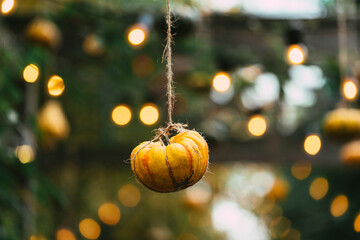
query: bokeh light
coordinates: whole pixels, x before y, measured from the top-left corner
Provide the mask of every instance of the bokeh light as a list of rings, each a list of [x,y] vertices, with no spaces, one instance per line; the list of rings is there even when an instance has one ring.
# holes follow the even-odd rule
[[[41,110],[38,115],[38,123],[40,130],[53,136],[58,139],[66,139],[68,136],[70,132],[70,126],[60,103],[54,100],[49,100],[44,106]]]
[[[339,196],[335,197],[331,204],[330,209],[331,215],[334,217],[339,217],[343,215],[347,210],[349,205],[348,198],[344,195],[337,195]]]
[[[216,91],[221,92],[226,92],[230,87],[231,83],[231,79],[229,75],[227,73],[223,72],[220,72],[216,74],[213,80],[213,87]]]
[[[311,135],[307,137],[304,142],[304,149],[307,153],[311,155],[315,155],[320,151],[321,147],[321,140],[319,136],[317,135]]]
[[[212,195],[212,190],[210,186],[206,181],[202,180],[195,185],[190,188],[187,188],[185,192],[185,201],[190,205],[199,205],[206,204],[211,199]]]
[[[265,118],[259,115],[255,116],[254,116],[249,120],[248,125],[248,131],[249,131],[251,135],[258,137],[262,136],[266,132],[267,126],[267,124]]]
[[[35,153],[33,147],[29,145],[20,145],[22,146],[17,146],[15,150],[15,154],[19,160],[20,162],[24,164],[29,163],[33,161],[35,157]]]
[[[328,180],[324,178],[320,177],[318,177],[311,183],[309,192],[311,197],[315,200],[319,200],[323,198],[328,193],[329,187]]]
[[[138,46],[142,45],[145,41],[147,37],[148,30],[147,29],[144,25],[139,24],[132,26],[128,31],[128,37],[127,35],[128,41],[132,46]]]
[[[65,229],[61,229],[57,231],[56,236],[56,240],[76,240],[76,238],[74,234],[69,230]]]
[[[121,215],[120,209],[114,204],[110,203],[106,203],[102,205],[101,205],[98,210],[98,215],[101,221],[106,224],[109,225],[115,225],[119,222]]]
[[[291,168],[291,172],[294,177],[295,178],[299,180],[303,180],[307,178],[310,175],[312,168],[311,162],[307,161],[297,161],[299,162],[294,163]]]
[[[297,44],[292,44],[294,45],[290,45],[287,51],[287,56],[289,63],[295,65],[302,64],[305,60],[305,54],[304,48]]]
[[[85,38],[82,45],[84,52],[92,56],[101,56],[103,53],[104,55],[105,50],[101,40],[96,34],[90,34],[85,37]]]
[[[31,83],[35,82],[38,78],[39,74],[39,68],[34,64],[30,64],[26,66],[23,71],[23,77],[25,81]]]
[[[53,75],[49,80],[47,85],[49,94],[52,96],[59,96],[63,93],[65,89],[65,85],[63,80],[60,76],[56,75]]]
[[[290,190],[290,188],[289,184],[285,179],[278,177],[274,182],[273,187],[271,190],[270,194],[277,200],[283,200],[287,197]]]
[[[114,123],[118,125],[123,126],[129,123],[132,117],[132,115],[131,111],[129,107],[125,105],[120,105],[116,107],[115,107],[112,112],[112,119]]]
[[[354,229],[356,232],[360,232],[360,212],[355,219],[354,222]]]
[[[79,225],[79,230],[83,237],[84,237],[87,239],[93,240],[98,238],[100,236],[101,230],[101,229],[98,223],[92,219],[88,218],[87,218],[83,220],[82,220]]]
[[[227,237],[226,239],[269,239],[268,230],[264,223],[252,212],[244,209],[239,206],[236,202],[229,200],[222,199],[214,202],[212,210],[212,219],[213,227],[217,230],[225,233]]]
[[[152,125],[156,123],[158,121],[159,117],[159,111],[156,105],[152,104],[148,103],[150,104],[146,104],[141,108],[140,113],[140,121],[146,125]]]
[[[346,80],[344,83],[343,88],[343,93],[345,97],[345,98],[351,101],[355,99],[357,97],[358,93],[358,88],[354,81],[350,80]]]
[[[1,4],[1,11],[3,15],[6,15],[11,13],[14,8],[15,4],[15,1],[13,0],[3,0]]]
[[[129,184],[121,187],[118,192],[118,198],[122,205],[126,206],[127,207],[134,207],[138,205],[140,201],[141,197],[141,194],[139,190],[136,186]]]

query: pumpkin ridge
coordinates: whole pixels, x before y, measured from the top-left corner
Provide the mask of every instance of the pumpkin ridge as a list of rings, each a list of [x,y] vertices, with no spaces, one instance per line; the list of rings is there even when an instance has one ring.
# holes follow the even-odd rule
[[[138,175],[136,168],[136,160],[138,156],[137,154],[136,154],[133,159],[133,171],[134,169],[135,176],[137,179],[139,181],[145,186],[155,191],[157,190],[151,187],[146,184],[141,179]],[[153,182],[151,175],[150,178],[152,181]]]
[[[181,145],[185,148],[187,153],[190,165],[190,172],[189,172],[191,176],[189,179],[193,176],[194,172],[195,172],[193,164],[193,160],[192,156],[190,152],[187,148],[187,147],[182,144],[179,145]]]
[[[148,151],[147,152],[141,160],[143,164],[149,175],[150,179],[152,183],[155,187],[159,187],[158,186],[155,181],[154,182],[153,176],[150,171],[149,164],[149,154],[150,150]]]
[[[173,171],[168,160],[168,159],[166,151],[166,147],[164,145],[165,161],[167,165],[168,170],[173,184],[175,188],[178,188],[178,184],[177,184],[174,176]]]

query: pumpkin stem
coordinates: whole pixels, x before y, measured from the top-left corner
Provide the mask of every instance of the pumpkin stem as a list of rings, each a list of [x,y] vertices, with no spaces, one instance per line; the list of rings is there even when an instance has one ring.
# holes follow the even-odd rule
[[[165,135],[160,136],[162,137],[160,138],[164,145],[167,146],[171,144],[170,141],[170,140],[167,135],[163,134]]]

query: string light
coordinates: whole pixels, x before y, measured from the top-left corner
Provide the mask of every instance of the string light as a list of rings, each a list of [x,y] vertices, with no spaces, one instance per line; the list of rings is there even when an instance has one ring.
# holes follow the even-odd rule
[[[304,63],[306,55],[305,47],[297,44],[293,44],[288,47],[287,53],[287,57],[290,64],[297,65]]]
[[[33,149],[30,145],[22,145],[15,148],[15,154],[21,163],[25,164],[29,163],[33,161],[35,157],[35,153]]]
[[[332,216],[335,217],[339,217],[341,216],[347,211],[349,203],[348,202],[348,198],[344,195],[338,195],[338,196],[334,198],[330,207],[330,211]]]
[[[86,218],[79,223],[79,230],[82,235],[87,239],[94,240],[92,239],[96,239],[100,236],[101,230],[101,229],[98,223],[92,219],[88,218]]]
[[[156,123],[158,121],[159,117],[159,112],[157,106],[149,103],[150,104],[146,104],[141,108],[140,113],[140,120],[146,125],[152,125]]]
[[[125,105],[120,105],[116,107],[115,107],[112,112],[112,119],[114,123],[118,125],[123,126],[129,123],[132,117],[132,115],[131,111],[129,107]]]
[[[258,137],[262,136],[266,132],[267,126],[267,124],[265,118],[259,115],[258,116],[254,116],[249,120],[248,125],[248,131],[254,136]]]
[[[59,231],[58,229],[56,236],[56,240],[76,240],[76,238],[74,234],[70,231],[66,229],[60,229]]]
[[[231,79],[229,75],[227,73],[223,72],[220,72],[216,74],[213,80],[213,87],[216,91],[221,92],[226,92],[230,87],[231,83]]]
[[[343,95],[344,95],[346,99],[351,101],[355,100],[358,94],[358,88],[354,81],[350,80],[346,80],[343,85]]]
[[[15,4],[15,1],[13,0],[3,0],[1,6],[1,11],[3,15],[6,15],[11,13],[14,8]]]
[[[144,25],[138,24],[133,26],[128,30],[128,42],[133,46],[141,46],[145,41],[147,37],[147,32],[148,32],[147,28]]]
[[[39,68],[34,64],[30,64],[26,66],[23,71],[23,77],[25,81],[31,83],[35,82],[38,78],[39,74]]]
[[[56,75],[54,75],[49,79],[48,83],[47,88],[48,86],[48,91],[51,96],[59,96],[63,93],[65,89],[65,85],[63,80],[60,76]]]
[[[329,189],[329,187],[328,180],[324,178],[320,177],[318,178],[317,178],[311,183],[310,188],[310,196],[315,200],[319,200],[323,198],[327,193]]]
[[[315,135],[311,135],[307,137],[304,142],[304,149],[307,153],[311,155],[315,155],[320,151],[321,147],[321,140],[319,136]]]
[[[114,204],[110,203],[106,203],[102,205],[101,205],[98,210],[98,215],[99,217],[102,222],[108,225],[115,225],[119,222],[121,215],[119,208]]]

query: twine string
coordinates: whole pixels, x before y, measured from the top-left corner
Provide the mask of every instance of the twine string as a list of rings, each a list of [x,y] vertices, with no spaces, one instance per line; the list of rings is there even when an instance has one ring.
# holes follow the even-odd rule
[[[167,30],[166,44],[163,52],[162,61],[166,61],[166,65],[167,91],[168,118],[168,122],[166,128],[158,128],[156,131],[156,135],[153,139],[142,146],[134,155],[134,156],[130,161],[134,161],[138,153],[144,148],[155,141],[160,140],[165,147],[165,145],[161,138],[165,138],[169,142],[169,135],[171,131],[175,131],[179,133],[187,131],[187,125],[179,123],[173,123],[172,114],[174,106],[175,98],[173,87],[173,81],[172,60],[172,49],[171,47],[173,43],[173,39],[171,31],[172,23],[171,15],[170,0],[167,0],[167,12],[166,16]]]
[[[172,119],[172,114],[174,106],[175,98],[173,87],[173,74],[174,76],[172,69],[172,49],[173,39],[171,31],[172,23],[171,15],[170,0],[167,0],[167,14],[166,16],[167,30],[166,45],[163,54],[163,61],[166,60],[166,64],[167,72],[166,70],[167,84],[167,90],[168,118],[168,125],[171,125],[173,120]]]

